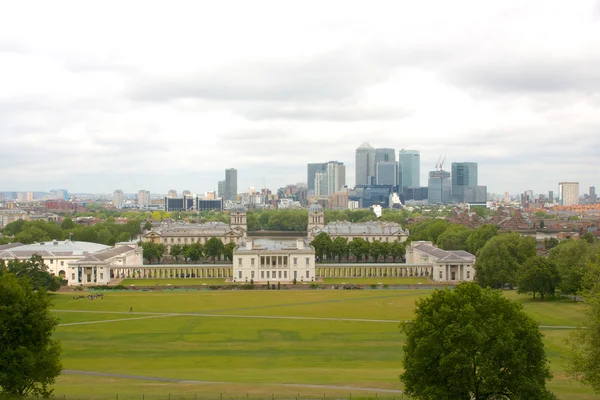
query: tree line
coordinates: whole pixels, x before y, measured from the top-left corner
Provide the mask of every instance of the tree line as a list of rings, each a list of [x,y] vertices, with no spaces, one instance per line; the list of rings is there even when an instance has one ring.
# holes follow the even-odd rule
[[[214,263],[219,259],[233,260],[233,252],[236,246],[235,242],[224,244],[219,238],[211,237],[203,244],[196,242],[189,244],[177,244],[171,245],[168,254],[173,258],[175,262],[197,262],[200,260],[210,260]],[[167,252],[167,247],[163,244],[149,241],[141,243],[143,250],[143,258],[150,263],[162,261]]]
[[[55,240],[64,240],[70,238],[75,241],[83,241],[103,244],[111,246],[118,242],[122,242],[134,240],[141,231],[141,220],[131,220],[124,224],[120,224],[116,223],[114,218],[108,218],[105,222],[98,223],[93,226],[83,226],[76,224],[70,217],[66,217],[60,225],[53,222],[41,221],[30,221],[20,220],[14,221],[6,225],[2,231],[4,244],[11,242],[17,242],[25,244]]]
[[[326,232],[321,232],[309,243],[314,248],[316,258],[321,261],[328,260],[340,262],[344,261],[349,262],[355,262],[370,261],[377,262],[381,261],[385,262],[391,260],[395,262],[403,259],[406,251],[404,244],[397,241],[391,242],[374,241],[370,242],[360,237],[354,238],[350,241],[343,237],[337,237],[333,240]]]

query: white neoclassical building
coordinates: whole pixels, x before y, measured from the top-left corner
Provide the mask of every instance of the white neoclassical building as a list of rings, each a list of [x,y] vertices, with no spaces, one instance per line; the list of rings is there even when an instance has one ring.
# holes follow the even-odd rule
[[[406,250],[406,264],[432,264],[431,277],[434,281],[447,282],[473,281],[475,272],[474,267],[476,257],[472,254],[462,250],[453,250],[449,251],[440,249],[428,241],[418,241],[410,243]]]
[[[315,280],[315,250],[310,247],[305,239],[270,239],[269,238],[248,240],[236,248],[233,255],[233,280],[239,282],[292,282],[295,278],[296,282],[310,282]]]
[[[88,285],[104,285],[109,283],[115,277],[115,272],[119,267],[138,266],[143,264],[143,248],[135,243],[124,243],[95,253],[89,254],[84,257],[69,263],[67,278],[69,286]]]

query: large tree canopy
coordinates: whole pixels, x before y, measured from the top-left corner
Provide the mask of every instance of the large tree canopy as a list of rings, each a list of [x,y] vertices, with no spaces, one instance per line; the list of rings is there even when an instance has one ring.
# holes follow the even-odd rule
[[[519,270],[525,261],[536,254],[536,240],[531,237],[523,237],[517,233],[510,233],[492,237],[479,251],[475,265],[476,274],[476,278],[479,283],[485,286],[500,287],[504,284],[509,284],[511,287],[517,284]]]
[[[5,273],[0,278],[0,392],[14,397],[35,396],[47,397],[53,393],[50,387],[61,371],[60,354],[60,344],[52,338],[52,333],[57,323],[56,319],[49,313],[50,301],[44,290],[35,291],[28,278],[17,278],[13,273]]]
[[[543,301],[546,295],[554,296],[556,290],[560,280],[556,266],[552,261],[545,257],[534,256],[525,261],[518,275],[518,293],[533,293],[534,299],[537,292]]]
[[[520,304],[504,298],[500,292],[489,289],[484,290],[474,283],[464,283],[451,290],[437,290],[429,297],[418,300],[414,320],[400,325],[407,336],[404,352],[404,371],[400,377],[409,395],[415,399],[524,399],[548,399],[555,398],[546,390],[545,383],[551,377],[540,332],[535,321],[524,313]]]
[[[12,273],[19,278],[25,278],[29,279],[32,285],[35,290],[44,289],[48,291],[57,291],[60,287],[60,278],[54,276],[50,273],[41,256],[36,254],[27,260],[19,260],[15,259],[6,261],[0,259],[0,276],[4,273]]]

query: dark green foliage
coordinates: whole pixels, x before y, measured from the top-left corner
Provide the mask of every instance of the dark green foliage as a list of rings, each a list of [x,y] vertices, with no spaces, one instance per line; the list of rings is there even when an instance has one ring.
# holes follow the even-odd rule
[[[559,242],[558,239],[551,237],[549,238],[545,238],[544,241],[544,246],[546,250],[549,250],[557,246],[558,246]]]
[[[471,234],[467,240],[467,247],[469,252],[477,256],[478,251],[492,238],[498,235],[498,228],[496,225],[488,224],[481,226],[471,233]]]
[[[321,232],[310,242],[310,246],[314,248],[316,257],[322,260],[326,256],[332,253],[332,243],[331,239],[327,233]]]
[[[331,253],[333,257],[337,257],[339,262],[341,262],[343,256],[347,257],[349,252],[347,239],[342,237],[337,237],[332,241],[331,246]]]
[[[217,261],[215,260],[223,254],[224,246],[221,240],[214,237],[210,237],[212,238],[208,239],[205,245],[205,255],[208,257],[213,259],[213,263]]]
[[[41,256],[36,254],[27,260],[19,260],[15,259],[6,261],[0,259],[0,276],[6,273],[10,273],[21,279],[28,279],[35,290],[57,291],[60,287],[60,278],[54,276],[48,272],[48,268],[45,264]]]
[[[477,281],[483,286],[502,287],[505,283],[512,287],[517,284],[518,273],[522,265],[527,259],[536,255],[536,241],[531,237],[523,237],[517,233],[509,233],[496,236],[489,240],[479,252],[475,263],[476,277]]]
[[[349,251],[355,258],[357,262],[359,262],[369,255],[370,249],[370,243],[359,237],[360,238],[354,238],[349,244]]]
[[[526,260],[519,272],[518,277],[518,293],[533,293],[534,299],[537,292],[543,301],[546,295],[553,296],[558,286],[560,279],[556,266],[552,261],[545,257],[534,256]]]
[[[226,260],[232,261],[233,259],[233,252],[236,246],[235,243],[231,243],[231,242],[225,245],[223,249],[223,256],[224,256]]]
[[[576,294],[582,290],[585,275],[589,269],[587,265],[589,257],[592,251],[592,247],[585,241],[568,239],[561,242],[555,247],[550,250],[548,257],[556,266],[560,279],[559,287],[562,292],[566,294]]]
[[[428,219],[414,224],[409,227],[410,236],[409,239],[411,241],[430,241],[437,244],[438,237],[452,224],[444,220],[440,219]]]
[[[468,251],[468,246],[467,242],[469,238],[473,231],[467,227],[462,225],[454,224],[445,229],[443,233],[439,235],[436,244],[439,248],[446,250],[463,250]]]
[[[60,361],[60,344],[51,337],[58,320],[51,315],[49,309],[51,304],[45,290],[35,290],[28,279],[21,279],[10,273],[5,273],[0,278],[0,394],[15,397],[35,396],[48,397],[52,395],[51,387],[62,368]]]
[[[524,313],[520,304],[504,298],[499,291],[485,290],[472,283],[464,283],[451,290],[437,290],[429,297],[418,301],[414,320],[401,324],[401,329],[408,336],[404,348],[404,372],[400,377],[408,394],[414,399],[549,399],[554,398],[545,387],[546,381],[551,378],[540,332],[535,321]]]
[[[143,258],[147,260],[150,264],[154,261],[159,262],[164,254],[166,249],[164,244],[157,244],[153,242],[142,242],[143,254]]]
[[[71,218],[70,217],[66,217],[62,222],[60,226],[62,228],[60,229],[67,230],[73,229],[75,228],[75,224]],[[113,219],[114,221],[114,218]]]

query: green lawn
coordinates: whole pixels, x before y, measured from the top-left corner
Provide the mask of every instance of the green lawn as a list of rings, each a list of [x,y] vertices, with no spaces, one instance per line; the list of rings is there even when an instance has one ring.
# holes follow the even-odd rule
[[[228,284],[224,278],[173,278],[171,279],[124,279],[120,284],[128,287],[131,286],[143,287],[154,286],[180,286],[223,285]]]
[[[191,400],[196,392],[199,398],[244,397],[247,392],[251,398],[307,396],[320,398],[349,397],[347,389],[292,387],[283,384],[290,383],[399,389],[403,338],[396,322],[332,320],[323,318],[335,318],[398,321],[412,318],[415,300],[432,292],[424,289],[402,290],[315,290],[248,291],[132,292],[106,293],[103,300],[74,300],[71,295],[53,295],[56,310],[94,311],[94,313],[56,312],[62,323],[105,321],[97,323],[59,326],[54,334],[63,344],[63,368],[68,369],[155,377],[222,382],[213,384],[175,383],[62,374],[55,387],[56,396],[82,396],[111,399],[140,398],[142,393],[157,399],[170,393]],[[564,351],[568,331],[544,329],[546,347],[554,377],[550,387],[563,399],[594,399],[591,391],[566,378],[560,358]],[[506,296],[523,303],[525,310],[542,325],[573,325],[584,320],[584,305],[567,301],[534,301],[513,292],[505,292]],[[352,398],[374,397],[374,392],[352,391]],[[210,314],[164,316],[152,313]],[[378,398],[393,398],[390,393],[378,393]],[[274,316],[305,318],[301,319],[273,319]]]
[[[324,278],[322,283],[329,284],[338,284],[361,285],[381,284],[384,285],[404,285],[431,284],[431,281],[423,277],[366,277],[362,278]]]

